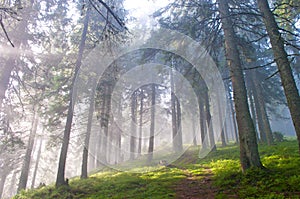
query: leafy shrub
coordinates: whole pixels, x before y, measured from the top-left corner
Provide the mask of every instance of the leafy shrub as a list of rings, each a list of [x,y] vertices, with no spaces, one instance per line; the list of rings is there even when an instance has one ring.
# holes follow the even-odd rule
[[[298,191],[299,189],[300,180],[300,176],[298,175],[293,175],[295,176],[291,176],[288,180],[288,183],[290,187],[291,190],[294,191]]]

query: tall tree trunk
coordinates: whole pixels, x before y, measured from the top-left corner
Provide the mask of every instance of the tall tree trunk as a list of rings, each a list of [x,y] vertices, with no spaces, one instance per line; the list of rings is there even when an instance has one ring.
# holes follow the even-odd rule
[[[86,132],[84,144],[83,151],[82,162],[81,175],[81,179],[84,179],[88,177],[88,157],[90,145],[90,138],[92,125],[93,119],[94,110],[95,102],[95,93],[96,89],[97,88],[93,87],[90,96],[90,100],[88,116],[87,128],[87,132]],[[94,80],[92,84],[93,85],[97,82]]]
[[[0,108],[2,105],[3,101],[5,98],[5,94],[9,84],[12,71],[16,68],[17,63],[20,58],[19,55],[20,50],[20,46],[26,44],[27,42],[27,37],[18,37],[20,38],[15,38],[14,43],[14,47],[8,46],[7,45],[8,51],[18,52],[14,55],[10,55],[10,56],[3,66],[1,63],[0,70]],[[21,20],[15,28],[17,31],[23,34],[27,34],[27,32],[28,20]],[[27,5],[25,9],[29,8],[31,9],[33,4],[31,0],[27,8]]]
[[[298,140],[299,150],[300,154],[300,98],[292,72],[288,58],[287,52],[284,47],[284,40],[279,31],[279,29],[274,16],[270,9],[269,5],[267,0],[257,0],[259,9],[262,13],[264,22],[271,42],[272,48],[274,54],[274,58],[280,73],[282,83],[286,97],[288,106],[290,111],[293,122],[296,132]]]
[[[258,100],[257,88],[256,90],[253,80],[251,78],[250,82],[251,80],[253,99],[255,106],[257,121],[259,132],[260,138],[260,142],[265,143],[267,142],[266,134],[264,128],[263,121],[262,123],[261,107],[260,107],[261,105]]]
[[[225,143],[229,143],[229,134],[228,130],[227,119],[225,115],[224,126],[224,131],[225,139]]]
[[[0,198],[2,198],[2,196],[4,188],[5,182],[7,177],[7,173],[5,172],[3,172],[0,177],[1,177],[0,180]]]
[[[148,152],[148,156],[147,160],[149,164],[151,162],[153,158],[154,146],[154,140],[155,122],[155,107],[156,101],[155,103],[156,97],[156,93],[155,84],[152,84],[151,87],[152,92],[151,93],[151,117],[150,132],[149,145]]]
[[[131,126],[130,147],[130,160],[134,160],[135,156],[136,148],[136,127],[137,121],[136,117],[137,103],[137,95],[135,91],[132,95],[131,108]]]
[[[262,93],[262,89],[259,83],[258,84],[259,80],[256,77],[256,75],[254,71],[250,71],[248,76],[249,84],[250,87],[252,92],[251,91],[252,96],[249,96],[251,101],[250,105],[254,103],[253,108],[254,109],[255,106],[256,111],[253,110],[254,116],[253,120],[256,121],[256,117],[257,117],[257,121],[259,128],[260,137],[260,141],[269,145],[273,144],[273,138],[271,129],[266,109],[266,106],[264,98],[264,94]],[[252,105],[251,108],[252,110]],[[256,124],[255,122],[254,125]]]
[[[260,104],[261,112],[260,114],[262,115],[262,121],[264,128],[265,133],[266,135],[267,143],[268,145],[272,145],[274,142],[272,132],[270,125],[268,116],[267,114],[266,105],[263,99],[262,100],[263,96],[261,94],[259,97],[258,95],[258,100]]]
[[[68,107],[67,118],[64,132],[62,145],[60,155],[58,169],[56,181],[56,187],[62,186],[67,184],[65,180],[65,170],[67,155],[69,143],[72,124],[73,118],[74,105],[75,101],[74,100],[74,96],[76,96],[75,86],[75,82],[78,75],[82,60],[83,53],[85,46],[86,37],[88,29],[89,15],[89,10],[88,8],[84,21],[84,25],[81,37],[77,59],[75,65],[75,70],[71,85],[71,89],[69,95],[69,103]]]
[[[108,87],[107,85],[103,85],[102,94],[101,114],[100,124],[99,141],[97,144],[97,150],[96,148],[97,154],[97,168],[100,166],[102,161],[105,162],[106,162],[106,157],[107,139],[107,135],[105,135],[106,129],[108,130],[108,119],[106,114],[108,106],[109,97],[108,96],[109,90],[108,92]],[[107,129],[106,127],[107,125]]]
[[[119,163],[120,161],[121,145],[121,131],[118,127],[116,138],[115,157],[115,164]]]
[[[34,171],[31,184],[31,189],[32,189],[34,188],[37,174],[38,167],[41,155],[42,144],[43,142],[41,138],[40,142],[37,155],[36,160]]]
[[[103,146],[104,138],[102,131],[103,129],[100,128],[99,131],[99,135],[98,133],[95,149],[95,167],[98,168],[101,166],[101,162],[103,158],[103,148],[102,150]]]
[[[229,85],[228,83],[227,89],[228,97],[230,108],[231,114],[231,118],[234,131],[234,138],[237,144],[238,142],[239,144],[239,140],[238,133],[237,124],[236,120],[234,107],[233,104],[233,100],[231,98],[231,94],[229,89]]]
[[[199,110],[200,118],[199,116],[200,122],[200,128],[201,140],[201,144],[203,151],[205,148],[206,150],[208,145],[207,142],[207,138],[205,138],[209,135],[207,135],[206,118],[204,110],[204,100],[199,100]]]
[[[225,132],[224,131],[225,127],[224,123],[225,125],[225,121],[226,120],[222,121],[222,109],[220,103],[220,102],[221,101],[217,100],[218,105],[218,109],[219,123],[221,130],[221,139],[222,147],[224,147],[228,144],[226,144]],[[220,99],[220,96],[217,96],[218,99]]]
[[[107,144],[108,142],[107,153],[107,163],[110,164],[112,163],[112,160],[113,156],[112,158],[113,148],[112,150],[113,146],[113,141],[114,135],[113,128],[111,128],[111,130],[109,134],[108,135],[108,140]],[[109,126],[112,126],[113,125],[113,121],[111,116],[110,119]]]
[[[144,104],[143,99],[144,101],[143,93],[143,89],[141,89],[140,98],[140,104],[139,117],[140,115],[139,120],[139,137],[138,150],[138,154],[141,155],[142,143],[142,137],[143,131],[142,133],[143,129],[142,130],[143,126],[143,105],[144,107],[143,102]]]
[[[250,70],[247,74],[246,73],[249,86],[249,93],[248,91],[250,104],[252,114],[252,118],[256,132],[257,132],[256,126],[257,122],[260,130],[260,141],[264,143],[268,143],[270,146],[273,142],[273,138],[266,109],[266,104],[264,98],[264,96],[260,82],[257,78],[257,76],[256,71],[252,70]],[[251,60],[251,59],[255,59],[255,61],[257,61],[256,54],[253,52],[249,52],[249,47],[244,45],[242,49],[246,57]]]
[[[121,161],[122,151],[121,146],[122,148],[122,132],[123,126],[122,119],[123,121],[122,108],[122,98],[120,98],[120,100],[118,110],[118,116],[117,116],[119,121],[118,124],[119,129],[117,138],[117,152],[116,156],[117,162],[120,162]]]
[[[117,155],[118,159],[118,162],[120,162],[120,159],[121,161],[123,155],[122,152],[122,147],[121,149],[122,145],[122,139],[121,135],[122,131],[120,131],[120,133],[118,137],[118,157]]]
[[[177,117],[176,115],[177,123],[176,121],[177,125],[177,141],[178,139],[177,144],[177,151],[179,151],[179,152],[183,150],[182,132],[182,128],[181,113],[181,108],[179,99],[176,96],[176,109]]]
[[[235,142],[238,143],[239,143],[239,138],[238,134],[239,136],[237,125],[236,116],[233,104],[233,102],[234,101],[230,100],[231,114],[232,117],[231,117],[234,130],[234,134]]]
[[[15,170],[13,173],[10,183],[9,192],[10,193],[9,196],[11,197],[16,194],[16,185],[17,177],[16,179],[18,171],[19,170]],[[0,197],[1,199],[1,195],[0,193]]]
[[[265,138],[267,142],[268,145],[272,145],[274,141],[273,140],[272,130],[271,129],[268,116],[267,114],[266,105],[264,98],[264,94],[262,93],[262,89],[258,83],[258,81],[255,75],[255,74],[252,75],[253,79],[252,82],[254,85],[254,89],[256,92],[257,102],[259,106],[259,110],[258,114],[262,115],[261,116],[261,120]]]
[[[257,134],[257,138],[258,137],[257,124],[258,120],[257,119],[257,111],[255,109],[255,105],[253,92],[251,88],[249,88],[248,96],[249,102],[251,113],[251,115],[252,119],[256,134]]]
[[[24,159],[23,165],[22,166],[20,179],[18,187],[18,192],[24,189],[26,189],[29,173],[30,168],[31,156],[33,148],[35,137],[37,130],[39,119],[38,115],[38,111],[34,109],[34,113],[32,125],[31,129],[27,146],[26,153]]]
[[[256,167],[261,168],[263,167],[259,156],[256,135],[254,127],[249,110],[247,99],[247,95],[245,83],[240,59],[236,41],[236,36],[233,28],[233,24],[230,17],[228,2],[225,0],[218,0],[219,5],[219,9],[221,16],[222,27],[224,32],[225,44],[226,52],[226,56],[230,70],[233,89],[234,94],[234,98],[238,128],[240,143],[240,158],[242,170],[244,171],[252,167]]]
[[[0,108],[4,99],[6,91],[8,87],[11,75],[11,71],[12,72],[14,68],[16,63],[15,62],[15,58],[9,58],[1,68],[2,68],[0,72]],[[17,48],[19,47],[14,47]]]
[[[208,129],[209,139],[210,143],[210,147],[211,151],[215,151],[216,149],[215,139],[214,134],[213,126],[211,117],[210,108],[208,92],[206,90],[205,95],[205,107],[206,121]]]
[[[196,130],[196,126],[195,122],[196,124],[195,118],[195,114],[193,114],[192,117],[192,126],[193,140],[193,145],[196,146],[197,146],[197,141]]]
[[[94,139],[91,139],[89,144],[90,148],[89,147],[90,153],[88,153],[88,171],[90,171],[94,169],[96,164],[95,163],[96,159],[95,161],[96,157],[95,159],[96,152],[95,147],[96,149],[96,143],[97,137],[94,137]]]
[[[173,74],[173,70],[171,67],[170,71],[170,75],[171,93],[171,106],[172,124],[172,131],[173,149],[175,151],[177,151],[178,147],[178,135],[177,137],[178,130],[177,119],[176,108],[176,104],[175,87]]]
[[[102,151],[102,155],[101,162],[102,160],[105,165],[108,161],[107,157],[108,147],[108,139],[109,125],[111,110],[111,98],[112,90],[111,85],[107,85],[105,99],[105,109],[103,127],[103,131],[104,135],[102,139],[102,145],[103,143]]]

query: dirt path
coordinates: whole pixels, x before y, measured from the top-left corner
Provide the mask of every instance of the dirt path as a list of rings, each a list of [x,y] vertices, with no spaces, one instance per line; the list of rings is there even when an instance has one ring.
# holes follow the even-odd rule
[[[193,175],[186,170],[187,178],[184,179],[177,184],[175,188],[176,192],[176,199],[214,199],[216,194],[218,190],[212,185],[212,175],[213,177],[212,171],[208,168],[204,167],[203,174],[199,175]]]

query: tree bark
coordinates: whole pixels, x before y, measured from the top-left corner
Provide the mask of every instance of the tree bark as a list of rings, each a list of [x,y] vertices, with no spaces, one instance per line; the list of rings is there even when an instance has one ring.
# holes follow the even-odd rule
[[[144,108],[143,102],[144,104],[143,99],[144,101],[143,93],[143,89],[141,89],[140,96],[140,104],[139,117],[140,115],[139,120],[139,137],[138,150],[138,154],[141,155],[142,143],[142,137],[143,131],[142,133],[143,129],[142,131],[143,123],[143,106]]]
[[[3,173],[1,176],[0,181],[0,198],[2,198],[2,196],[4,188],[5,182],[7,177],[7,173]]]
[[[214,133],[212,121],[211,117],[210,108],[208,92],[206,90],[205,95],[205,107],[206,121],[208,129],[209,138],[210,146],[210,150],[212,151],[216,151],[217,148],[216,147]]]
[[[257,135],[258,138],[257,122],[258,123],[259,121],[257,119],[257,111],[255,109],[255,104],[254,99],[253,90],[250,88],[248,92],[248,98],[251,112],[251,116],[255,130],[255,131]]]
[[[149,164],[151,162],[153,158],[154,144],[154,140],[155,122],[155,107],[156,101],[155,103],[156,97],[156,93],[155,84],[152,84],[151,87],[152,92],[151,93],[151,117],[150,132],[149,145],[148,152],[148,156],[147,160]]]
[[[118,129],[116,140],[116,148],[117,146],[115,153],[115,164],[119,163],[120,162],[121,146],[121,131],[122,130]]]
[[[22,166],[20,179],[18,187],[18,192],[24,189],[26,189],[29,173],[30,168],[31,156],[33,148],[35,137],[37,130],[39,119],[37,110],[34,110],[34,114],[33,119],[31,131],[30,133],[28,142],[26,152],[24,159],[23,165]]]
[[[117,162],[120,162],[121,161],[122,151],[121,146],[122,148],[122,133],[123,125],[122,118],[123,120],[122,111],[122,98],[120,98],[120,100],[118,110],[118,117],[119,123],[118,121],[119,127],[119,129],[117,139],[117,147],[118,147],[116,156]]]
[[[179,99],[176,96],[176,109],[177,117],[176,115],[177,122],[176,120],[177,126],[177,151],[179,152],[183,150],[182,132],[182,128],[181,115],[181,108]]]
[[[0,108],[2,104],[4,99],[5,99],[5,94],[8,87],[11,74],[15,66],[15,62],[14,58],[9,58],[2,67],[3,67],[0,76]],[[17,47],[16,47],[14,48],[19,48]]]
[[[224,126],[224,131],[225,139],[225,143],[229,143],[229,135],[227,122],[226,117],[225,115]]]
[[[252,167],[263,168],[259,155],[258,150],[256,135],[252,119],[249,110],[247,99],[247,95],[245,83],[239,53],[237,48],[236,37],[233,27],[233,24],[230,17],[228,2],[225,0],[218,0],[221,17],[222,26],[224,33],[226,53],[227,62],[230,69],[230,73],[231,77],[234,95],[234,98],[238,128],[240,143],[240,159],[242,171],[246,171],[248,169]]]
[[[200,122],[200,129],[201,139],[201,143],[202,149],[207,149],[208,144],[207,144],[206,140],[208,139],[205,139],[207,135],[206,118],[204,110],[204,100],[199,100],[199,110],[200,118],[199,116]]]
[[[38,167],[41,155],[42,143],[44,141],[40,140],[40,142],[37,155],[35,166],[33,175],[31,185],[31,189],[32,189],[34,188],[37,174]]]
[[[16,194],[16,185],[17,177],[16,179],[18,171],[19,170],[15,170],[13,173],[10,183],[9,192],[10,192],[9,196],[11,197]],[[0,197],[1,199],[1,195],[0,193]]]
[[[176,106],[176,97],[174,91],[175,93],[175,88],[173,76],[173,70],[171,67],[170,71],[170,75],[171,93],[171,106],[172,124],[172,132],[173,150],[176,151],[177,151],[178,143],[177,135],[178,131],[177,121]]]
[[[97,88],[93,87],[90,96],[90,102],[88,115],[87,130],[85,137],[84,145],[83,150],[82,162],[81,175],[81,179],[89,178],[88,177],[88,158],[90,143],[90,138],[92,125],[93,119],[94,110],[95,102],[95,93],[96,89]],[[96,82],[97,81],[93,81],[92,85],[94,85]]]
[[[196,123],[195,119],[195,115],[193,113],[192,118],[192,125],[193,139],[193,145],[196,146],[197,146],[197,141],[196,132],[196,128],[195,124],[196,126],[195,121]]]
[[[262,119],[263,127],[264,125],[264,130],[266,135],[267,143],[268,145],[272,145],[274,142],[272,132],[270,125],[268,116],[267,114],[266,105],[263,99],[262,100],[263,96],[261,95],[259,95],[258,98],[258,100],[260,104]]]
[[[130,160],[134,160],[135,156],[136,140],[136,127],[137,121],[136,117],[137,103],[137,95],[135,91],[132,95],[131,104],[131,126],[130,147]]]
[[[226,144],[225,132],[224,133],[225,125],[224,126],[225,122],[226,121],[222,121],[222,112],[220,102],[221,101],[217,100],[218,105],[218,109],[219,123],[221,130],[221,139],[222,147],[224,147],[228,144]],[[216,96],[218,97],[219,100],[220,98],[220,96]]]
[[[254,85],[253,80],[251,79],[252,91],[253,99],[255,106],[255,111],[257,119],[257,121],[259,132],[260,142],[265,143],[267,142],[266,134],[264,128],[262,120],[261,109],[261,105],[258,100],[258,97],[257,90]]]
[[[111,110],[111,98],[112,90],[111,85],[107,85],[105,97],[105,109],[103,125],[102,124],[104,136],[102,138],[102,146],[103,144],[102,151],[102,156],[101,160],[105,165],[108,161],[107,157],[108,145],[108,139],[109,125]]]
[[[96,148],[97,154],[97,163],[96,167],[98,168],[101,164],[102,160],[104,162],[106,162],[106,157],[107,139],[107,135],[105,135],[106,129],[108,130],[108,119],[106,114],[108,106],[109,97],[108,96],[109,91],[108,90],[108,86],[106,85],[102,85],[102,91],[103,93],[101,97],[102,97],[101,112],[100,126],[101,126],[99,134],[99,140],[97,144],[97,150]],[[107,126],[107,128],[104,127]]]
[[[236,120],[234,107],[233,104],[233,100],[231,98],[231,94],[229,88],[227,88],[228,95],[230,108],[231,112],[231,118],[234,131],[234,138],[236,143],[239,143],[239,139],[238,134],[237,124]]]
[[[64,132],[62,145],[60,155],[58,169],[56,181],[56,187],[62,186],[63,185],[67,185],[67,183],[65,180],[65,168],[66,162],[69,143],[71,130],[72,127],[74,103],[75,103],[74,96],[76,96],[75,86],[75,82],[78,75],[82,60],[83,52],[85,47],[85,43],[88,29],[89,15],[89,10],[88,8],[84,21],[84,25],[81,37],[81,41],[79,47],[78,56],[75,65],[75,70],[71,85],[71,89],[69,95],[69,103],[68,107],[67,118]]]
[[[101,161],[103,158],[103,152],[102,148],[103,148],[104,137],[102,133],[102,130],[104,129],[99,129],[98,135],[95,148],[95,168],[99,168],[101,165]]]
[[[292,72],[287,53],[284,46],[284,39],[279,32],[279,28],[277,24],[274,16],[270,9],[269,5],[267,0],[257,0],[258,7],[263,16],[263,18],[270,40],[272,48],[274,54],[274,58],[277,65],[286,97],[288,106],[291,114],[292,119],[296,132],[298,140],[299,150],[300,154],[300,99],[299,92],[296,85]]]
[[[262,93],[262,89],[258,83],[258,81],[256,78],[255,74],[252,75],[253,79],[254,89],[256,94],[257,102],[259,106],[259,110],[258,114],[261,115],[261,120],[263,129],[263,133],[266,141],[268,145],[272,145],[274,143],[273,138],[272,132],[269,121],[266,108],[266,104],[264,98],[264,94]]]
[[[5,63],[4,65],[0,66],[1,67],[0,76],[0,108],[2,105],[3,101],[5,98],[5,94],[7,89],[9,85],[11,74],[12,72],[15,68],[20,57],[19,56],[20,46],[27,43],[27,38],[25,37],[21,37],[21,39],[15,39],[14,43],[14,47],[8,46],[7,45],[8,50],[12,51],[17,52],[16,55],[11,55]],[[22,20],[18,23],[19,25],[14,29],[21,33],[24,33],[22,34],[29,32],[27,31],[28,21],[26,20]],[[26,8],[31,8],[32,6],[32,0],[27,7],[26,5]]]
[[[108,142],[107,153],[107,162],[108,164],[112,164],[113,155],[112,157],[113,151],[113,143],[114,135],[113,128],[111,128],[111,130],[109,134],[108,135],[108,140],[107,144]],[[111,116],[110,117],[109,126],[112,126],[113,124],[113,120]]]

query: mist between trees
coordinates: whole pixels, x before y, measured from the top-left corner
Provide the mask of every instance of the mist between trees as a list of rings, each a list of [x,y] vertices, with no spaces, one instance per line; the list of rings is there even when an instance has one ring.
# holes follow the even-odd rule
[[[1,45],[0,68],[0,177],[0,197],[7,198],[22,190],[55,183],[57,187],[68,184],[68,178],[76,176],[88,178],[88,173],[106,167],[124,170],[145,166],[157,165],[162,161],[166,164],[172,164],[190,145],[201,145],[200,157],[217,148],[217,142],[224,146],[230,143],[239,143],[241,167],[243,171],[253,167],[263,168],[258,151],[258,143],[274,144],[274,131],[280,130],[284,135],[297,136],[300,151],[300,108],[299,87],[300,83],[299,34],[299,1],[277,0],[270,2],[266,0],[248,1],[205,0],[171,1],[164,7],[158,7],[158,1],[151,2],[157,9],[150,17],[135,19],[124,5],[124,0],[105,1],[101,0],[72,1],[66,0],[38,1],[17,0],[0,2]],[[141,42],[140,47],[130,51],[130,46],[136,41]],[[142,160],[143,165],[134,165],[135,160]],[[117,55],[120,45],[125,52]]]

